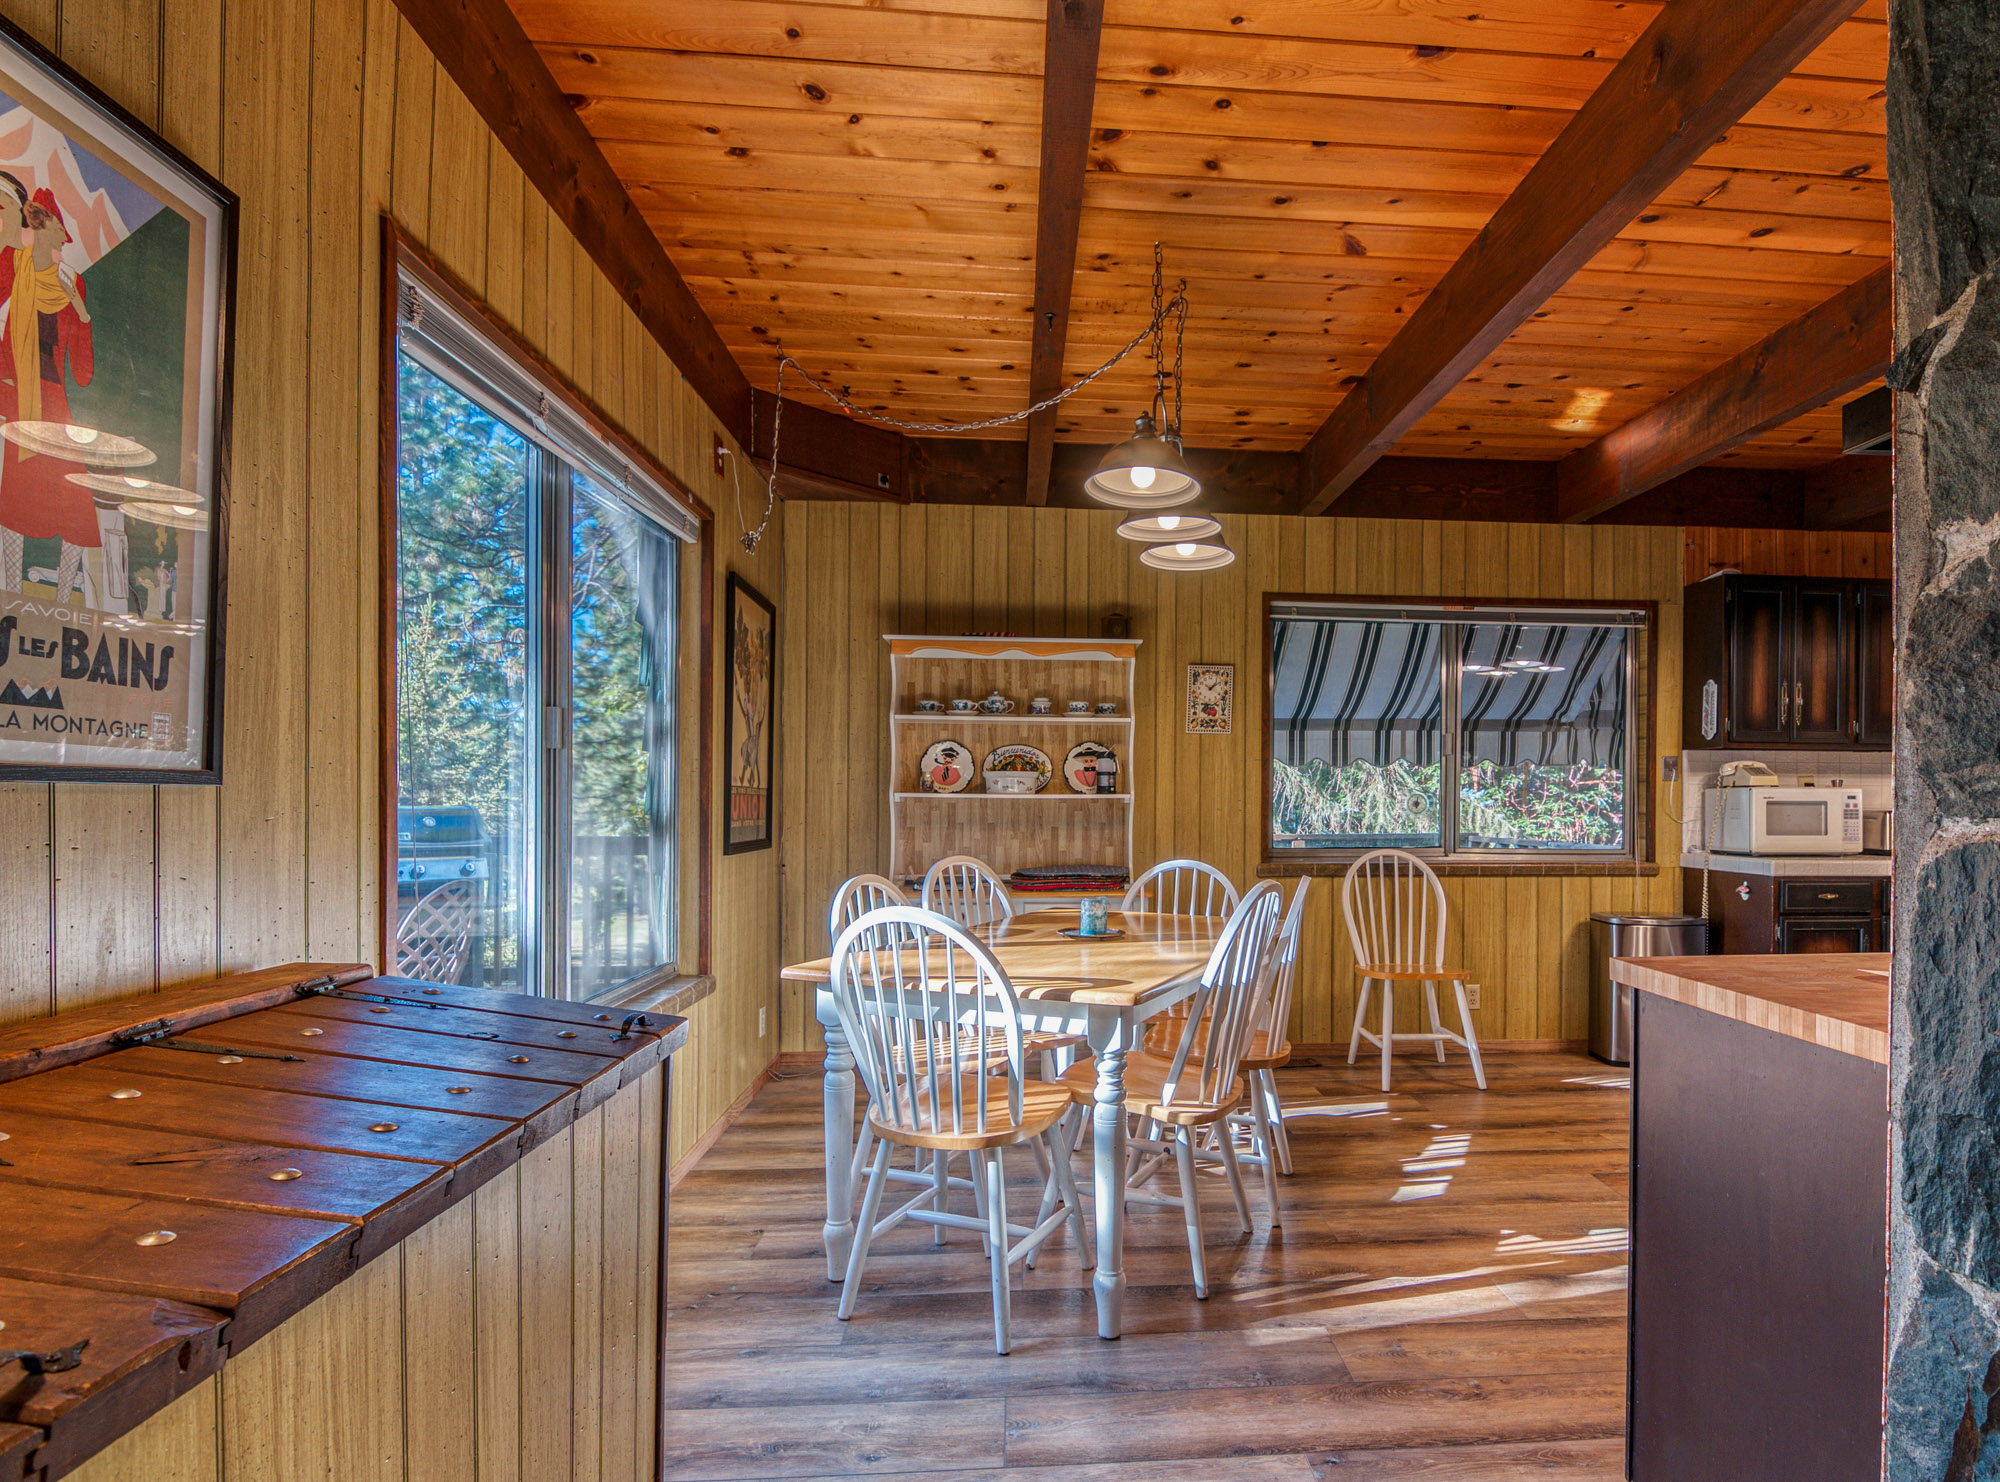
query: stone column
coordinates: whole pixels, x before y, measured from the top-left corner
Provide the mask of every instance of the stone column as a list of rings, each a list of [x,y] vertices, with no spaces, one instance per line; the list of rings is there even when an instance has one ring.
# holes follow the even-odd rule
[[[1887,1476],[1893,1482],[1976,1482],[2000,1478],[2000,274],[2000,4],[1993,0],[1890,0],[1889,167],[1894,205],[1897,312],[1895,530],[1899,643],[1894,1011],[1891,1077],[1892,1159]]]

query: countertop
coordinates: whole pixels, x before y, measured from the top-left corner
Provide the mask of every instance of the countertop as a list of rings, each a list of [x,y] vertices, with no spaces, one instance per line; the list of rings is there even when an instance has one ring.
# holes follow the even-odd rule
[[[1611,976],[1619,983],[1741,1022],[1886,1066],[1889,1060],[1888,1019],[1890,953],[1618,958],[1610,963]]]
[[[1859,854],[1797,857],[1753,856],[1716,852],[1708,857],[1712,871],[1764,876],[1803,878],[1845,878],[1890,877],[1894,860],[1888,854]],[[1703,856],[1698,850],[1681,854],[1680,863],[1683,868],[1699,870],[1703,867]]]

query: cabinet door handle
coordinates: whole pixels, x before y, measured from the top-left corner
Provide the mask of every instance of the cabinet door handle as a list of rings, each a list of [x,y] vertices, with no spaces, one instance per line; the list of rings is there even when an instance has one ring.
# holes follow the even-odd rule
[[[1841,899],[1840,895],[1836,892],[1820,892],[1818,898],[1831,901]]]
[[[1790,687],[1789,682],[1782,682],[1781,690],[1780,726],[1786,725],[1789,713]]]

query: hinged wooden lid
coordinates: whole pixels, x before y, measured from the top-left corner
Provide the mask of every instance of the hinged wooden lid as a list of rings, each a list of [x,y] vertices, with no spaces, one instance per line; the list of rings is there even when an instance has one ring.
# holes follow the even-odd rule
[[[0,1030],[0,1323],[0,1351],[89,1343],[68,1375],[0,1367],[0,1482],[31,1474],[52,1482],[263,1334],[519,1159],[525,1152],[663,1061],[685,1038],[685,1021],[370,975],[362,965],[295,964]]]

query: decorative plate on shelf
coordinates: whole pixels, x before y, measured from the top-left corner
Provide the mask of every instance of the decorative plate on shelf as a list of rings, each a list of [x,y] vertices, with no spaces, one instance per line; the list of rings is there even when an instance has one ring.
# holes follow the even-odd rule
[[[1115,763],[1115,755],[1109,747],[1095,741],[1084,741],[1070,748],[1063,763],[1063,775],[1071,790],[1078,793],[1097,793],[1097,763],[1099,759],[1112,759]]]
[[[1054,772],[1053,764],[1048,754],[1033,746],[1022,744],[1012,744],[996,748],[987,754],[981,770],[990,773],[1030,773],[1036,777],[1035,792],[1039,793],[1046,787]]]
[[[920,760],[920,787],[922,791],[947,794],[961,792],[969,786],[974,777],[973,754],[962,742],[947,739],[938,741],[926,748]]]

